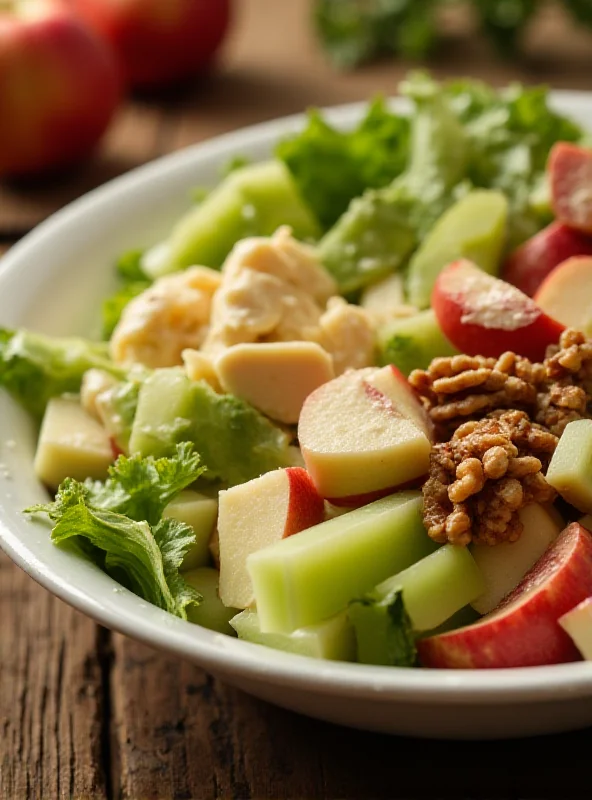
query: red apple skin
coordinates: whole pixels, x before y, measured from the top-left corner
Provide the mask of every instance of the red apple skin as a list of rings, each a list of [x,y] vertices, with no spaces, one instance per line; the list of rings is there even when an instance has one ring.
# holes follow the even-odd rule
[[[592,255],[592,237],[567,226],[564,222],[555,221],[532,237],[511,253],[504,265],[501,276],[503,280],[514,285],[529,297],[534,297],[539,287],[550,273],[562,262],[574,256],[583,255]]]
[[[180,80],[201,70],[209,64],[224,39],[231,17],[231,0],[67,0],[73,9],[108,41],[121,60],[127,81],[133,87],[154,88]]]
[[[570,638],[558,623],[558,619],[592,593],[592,535],[577,522],[568,526],[512,592],[505,598],[495,610],[472,625],[418,641],[418,651],[421,662],[425,667],[475,669],[538,666],[581,660],[581,656]]]
[[[118,65],[112,53],[102,40],[72,15],[59,2],[47,2],[47,15],[33,19],[25,19],[9,13],[0,14],[0,176],[20,177],[63,167],[77,162],[90,152],[104,133],[121,99],[122,87]]]
[[[315,525],[323,521],[325,512],[324,501],[317,491],[315,486],[307,471],[301,467],[287,467],[286,472],[288,477],[290,498],[288,514],[284,531],[283,539]]]
[[[547,168],[550,181],[552,205],[556,218],[569,226],[585,233],[592,234],[592,150],[567,142],[559,142],[552,147],[549,157]]]
[[[565,327],[560,323],[545,314],[531,299],[509,284],[486,274],[475,265],[465,260],[461,260],[448,265],[438,276],[432,295],[431,302],[439,324],[444,334],[457,349],[469,355],[480,355],[497,358],[506,351],[513,351],[534,361],[543,361],[548,346],[557,342]],[[488,316],[488,325],[467,321],[466,317],[473,315],[476,308],[475,297],[470,298],[469,283],[473,279],[480,284],[479,296],[488,300],[481,305]],[[513,317],[518,318],[509,328],[505,323]],[[492,300],[486,299],[486,291],[491,291]]]

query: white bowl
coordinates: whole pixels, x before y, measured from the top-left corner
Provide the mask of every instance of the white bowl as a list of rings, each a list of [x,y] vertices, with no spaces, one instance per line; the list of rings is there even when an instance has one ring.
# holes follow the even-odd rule
[[[192,625],[155,608],[121,587],[94,565],[52,545],[46,526],[25,518],[21,509],[47,497],[31,469],[36,433],[28,417],[0,391],[0,544],[15,562],[46,588],[104,625],[196,663],[234,685],[270,702],[322,719],[366,729],[418,736],[498,738],[561,731],[592,724],[592,665],[585,663],[522,669],[470,671],[403,669],[318,661],[246,643]],[[52,334],[88,333],[97,325],[100,300],[110,289],[113,259],[123,250],[157,242],[188,204],[192,186],[216,183],[220,168],[237,152],[256,161],[267,156],[278,138],[303,126],[303,117],[296,116],[236,132],[156,161],[107,184],[60,211],[17,244],[0,262],[0,326],[25,326]],[[592,129],[592,94],[558,92],[552,100],[561,109]],[[348,126],[361,116],[362,104],[330,110],[330,118],[339,125]]]

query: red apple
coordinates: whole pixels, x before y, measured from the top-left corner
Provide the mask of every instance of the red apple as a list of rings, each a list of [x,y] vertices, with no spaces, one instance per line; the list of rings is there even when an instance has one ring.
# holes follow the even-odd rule
[[[430,437],[431,430],[420,406],[405,379],[401,381],[390,367],[368,368],[349,371],[325,384],[310,394],[304,403],[299,421],[298,436],[305,464],[320,494],[334,504],[357,505],[390,493],[397,488],[427,473],[431,448]]]
[[[583,332],[588,336],[592,335],[592,309],[590,300],[592,289],[592,256],[575,256],[560,264],[545,280],[539,288],[534,298],[535,301],[543,311],[567,326],[572,327]]]
[[[230,20],[231,0],[68,0],[69,4],[110,43],[122,62],[127,80],[134,87],[156,87],[184,78],[202,69],[209,64],[224,38]]]
[[[545,314],[532,300],[515,287],[506,282],[488,275],[471,262],[461,260],[448,265],[438,276],[432,295],[432,305],[442,332],[457,349],[469,355],[480,355],[498,357],[505,351],[512,351],[536,361],[543,359],[548,345],[556,343],[564,329],[563,325]]]
[[[548,170],[551,188],[552,206],[558,220],[575,229],[592,234],[592,150],[568,142],[558,142],[551,150],[548,162]]]
[[[491,668],[537,666],[579,660],[580,656],[571,639],[558,623],[559,618],[587,597],[592,594],[592,535],[578,523],[571,523],[559,536],[518,585],[495,610],[472,625],[418,641],[418,652],[423,666],[442,668]]]
[[[117,64],[107,45],[56,0],[41,0],[27,5],[15,0],[0,4],[0,175],[23,176],[72,164],[88,154],[101,137],[113,115],[121,96],[121,83]]]
[[[247,557],[252,553],[281,539],[298,533],[323,521],[325,512],[324,502],[306,471],[300,467],[291,467],[273,471],[245,483],[219,493],[218,538],[220,569],[219,594],[224,604],[236,608],[246,608],[254,602],[253,590],[246,566]]]
[[[592,237],[574,229],[559,221],[555,221],[529,239],[511,253],[504,265],[501,275],[502,279],[515,286],[528,296],[533,297],[541,284],[558,265],[572,256],[592,255]]]

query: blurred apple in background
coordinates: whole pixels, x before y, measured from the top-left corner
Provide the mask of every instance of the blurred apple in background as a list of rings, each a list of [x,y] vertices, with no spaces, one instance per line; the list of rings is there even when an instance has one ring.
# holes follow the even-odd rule
[[[155,88],[180,80],[198,72],[209,64],[220,45],[228,28],[230,18],[231,0],[66,0],[71,7],[112,45],[122,62],[125,76],[130,86],[141,88]]]
[[[58,0],[0,0],[0,176],[22,177],[72,164],[88,154],[106,129],[121,98],[122,91],[118,64],[107,45],[78,19]]]

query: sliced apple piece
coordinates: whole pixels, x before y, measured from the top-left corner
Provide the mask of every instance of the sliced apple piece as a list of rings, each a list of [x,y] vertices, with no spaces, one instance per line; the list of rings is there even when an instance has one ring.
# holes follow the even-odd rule
[[[472,607],[483,616],[498,606],[502,599],[516,587],[525,575],[557,537],[562,529],[555,517],[540,504],[531,504],[519,510],[519,518],[524,527],[519,539],[514,542],[506,542],[493,546],[478,544],[471,545],[472,555],[485,580],[485,591],[472,603]]]
[[[249,556],[247,566],[252,581],[261,628],[264,632],[286,632],[327,619],[345,608],[350,601],[364,594],[390,575],[399,572],[435,550],[436,546],[427,535],[421,518],[422,498],[418,491],[408,491],[392,495],[338,517],[326,521],[295,536],[280,541]]]
[[[106,478],[109,465],[114,461],[114,454],[108,434],[95,418],[85,411],[76,399],[62,398],[52,398],[47,405],[40,431],[34,463],[34,469],[38,478],[50,488],[56,489],[67,476],[80,481],[90,478],[99,480]]]
[[[209,543],[213,533],[217,518],[218,506],[217,500],[193,490],[188,489],[179,493],[172,502],[167,505],[163,513],[163,517],[172,518],[185,523],[193,528],[196,538],[195,542],[187,553],[183,561],[181,569],[188,570],[207,566],[210,560]]]
[[[506,351],[513,351],[536,361],[543,360],[547,346],[557,342],[565,326],[544,313],[533,300],[509,284],[486,274],[472,263],[462,260],[449,265],[439,274],[432,297],[432,305],[442,331],[453,345],[466,354],[497,357]]]
[[[318,344],[311,342],[293,341],[285,342],[239,344],[226,349],[217,359],[215,364],[218,377],[224,390],[246,401],[271,418],[287,424],[297,423],[305,400],[315,389],[334,378],[333,358]]]
[[[528,296],[533,297],[545,279],[563,262],[575,256],[584,255],[592,256],[592,237],[571,228],[562,222],[554,221],[522,244],[510,254],[504,265],[501,278],[515,286]],[[561,321],[561,317],[555,317]]]
[[[355,660],[355,639],[352,626],[345,611],[319,623],[297,629],[290,633],[265,633],[261,631],[258,615],[255,609],[246,609],[233,618],[230,623],[240,639],[300,655],[328,660],[349,661]]]
[[[216,569],[209,567],[200,567],[183,573],[183,579],[201,594],[203,599],[200,604],[190,606],[187,612],[188,621],[206,628],[229,635],[234,635],[235,631],[229,624],[230,620],[236,615],[238,609],[228,607],[223,604],[219,596],[219,574]]]
[[[289,467],[270,472],[250,481],[220,492],[218,523],[220,569],[220,597],[225,605],[240,609],[253,605],[254,595],[246,565],[247,557],[259,549],[311,527],[322,521],[324,517],[324,503],[306,471],[299,467]]]
[[[575,607],[559,618],[559,623],[572,640],[585,660],[592,660],[592,597],[588,597]]]
[[[570,422],[565,428],[550,462],[546,477],[549,484],[569,503],[584,513],[592,513],[592,420],[583,419]]]
[[[588,233],[592,233],[592,150],[567,142],[558,142],[551,150],[548,162],[548,171],[550,182],[553,209],[558,220],[573,228]]]
[[[567,260],[561,264],[547,277],[538,290],[534,298],[535,301],[543,311],[568,327],[576,328],[589,336],[592,335],[592,256],[577,256]]]
[[[428,469],[431,446],[426,432],[427,424],[423,411],[403,376],[401,384],[388,366],[384,371],[372,368],[348,372],[322,386],[309,396],[303,406],[298,428],[298,435],[305,464],[320,494],[331,500],[354,495],[363,495],[400,486],[426,473]]]
[[[397,592],[401,592],[405,608],[414,631],[424,631],[436,628],[482,593],[485,587],[483,576],[467,548],[447,544],[401,572],[378,585],[370,594],[350,605],[349,614],[356,633],[358,660],[363,663],[390,665],[397,663],[396,639],[389,635],[392,624],[391,608]]]
[[[578,523],[572,523],[560,535],[519,584],[495,610],[474,624],[451,632],[420,640],[417,645],[421,663],[426,667],[449,668],[492,668],[533,666],[568,662],[579,659],[579,653],[569,637],[558,623],[559,618],[592,593],[592,535]]]

